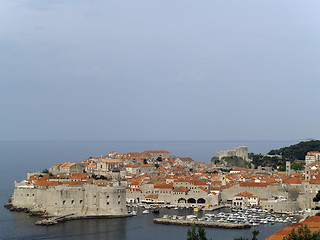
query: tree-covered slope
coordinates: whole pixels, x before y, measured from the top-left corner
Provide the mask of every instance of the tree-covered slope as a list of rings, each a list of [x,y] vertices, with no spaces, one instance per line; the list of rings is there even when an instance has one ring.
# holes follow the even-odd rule
[[[301,160],[305,159],[305,155],[310,151],[320,151],[320,140],[314,140],[310,141],[307,141],[292,145],[288,147],[284,147],[277,150],[272,150],[267,154],[272,155],[282,155],[282,156],[284,159]]]

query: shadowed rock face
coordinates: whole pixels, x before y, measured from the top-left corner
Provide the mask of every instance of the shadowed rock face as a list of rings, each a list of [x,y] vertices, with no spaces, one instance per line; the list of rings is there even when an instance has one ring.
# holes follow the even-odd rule
[[[288,193],[288,200],[291,201],[296,201],[299,195],[299,192],[295,190],[289,190]]]

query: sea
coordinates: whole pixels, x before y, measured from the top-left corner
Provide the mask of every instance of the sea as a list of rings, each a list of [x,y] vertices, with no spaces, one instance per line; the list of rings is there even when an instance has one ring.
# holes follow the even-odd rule
[[[26,179],[28,172],[36,172],[48,168],[54,163],[70,161],[77,162],[90,157],[97,157],[115,151],[119,153],[140,152],[147,150],[168,150],[172,156],[191,157],[197,162],[203,162],[208,163],[217,151],[225,150],[240,146],[248,146],[249,152],[265,154],[272,149],[276,149],[298,143],[298,140],[287,140],[285,141],[0,141],[0,203],[4,205],[13,192],[14,182]],[[159,215],[149,214],[139,214],[133,217],[112,219],[96,219],[71,221],[48,227],[34,225],[39,217],[30,217],[27,213],[11,212],[4,207],[0,207],[0,239],[74,239],[147,240],[166,240],[185,240],[189,227],[183,226],[153,224],[154,217],[161,217],[165,214],[187,215],[186,210],[162,209]],[[232,240],[237,237],[251,238],[253,228],[237,230],[233,229],[222,229],[206,228],[207,239],[220,240],[218,239]],[[261,225],[254,228],[260,231],[257,239],[264,239],[288,225],[288,223],[279,223],[274,225],[268,224]]]

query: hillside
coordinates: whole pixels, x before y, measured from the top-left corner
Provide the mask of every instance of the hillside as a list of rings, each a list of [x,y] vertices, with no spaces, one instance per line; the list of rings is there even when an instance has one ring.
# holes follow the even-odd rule
[[[304,160],[307,153],[307,152],[312,151],[320,151],[320,140],[314,140],[310,141],[307,141],[292,145],[288,147],[284,147],[277,150],[272,150],[267,154],[270,155],[281,155],[283,159],[294,160]]]
[[[242,158],[240,157],[223,157],[223,158],[219,160],[217,157],[213,157],[211,160],[211,161],[216,167],[227,168],[233,168],[237,167],[244,168],[251,168],[251,164]]]

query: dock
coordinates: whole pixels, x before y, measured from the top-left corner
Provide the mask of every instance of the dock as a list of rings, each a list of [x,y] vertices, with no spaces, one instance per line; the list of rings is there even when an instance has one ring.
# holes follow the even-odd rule
[[[74,214],[68,214],[68,215],[53,217],[46,219],[41,220],[36,222],[35,224],[37,225],[41,225],[46,226],[58,224],[58,223],[67,221],[71,219]]]
[[[220,209],[229,207],[230,206],[222,205],[218,205],[216,206],[212,206],[207,208],[205,207],[201,209],[204,211],[210,211],[219,210]]]
[[[46,226],[55,225],[59,223],[68,221],[72,220],[89,219],[103,219],[114,218],[129,217],[133,216],[131,214],[117,215],[83,215],[70,214],[66,215],[53,217],[49,217],[51,218],[41,220],[36,222],[35,225],[39,225]]]
[[[251,226],[251,224],[245,223],[237,223],[217,222],[212,222],[193,220],[187,220],[169,219],[159,218],[155,218],[154,221],[154,223],[158,224],[177,225],[188,226],[192,226],[193,224],[200,225],[204,227],[216,228],[233,229],[239,229],[250,228]]]

